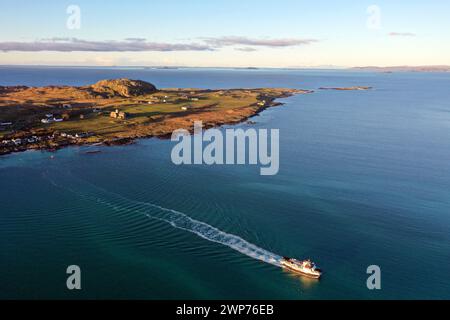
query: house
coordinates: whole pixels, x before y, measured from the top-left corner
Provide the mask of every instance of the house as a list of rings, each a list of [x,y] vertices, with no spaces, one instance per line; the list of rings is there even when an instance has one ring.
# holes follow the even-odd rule
[[[119,119],[125,120],[127,117],[127,113],[123,112],[119,112]]]
[[[3,140],[2,143],[4,146],[8,146],[12,145],[12,141],[10,140]]]
[[[17,146],[21,145],[22,143],[22,139],[18,138],[19,139],[13,139],[12,142]]]
[[[84,132],[82,133],[77,133],[75,136],[75,138],[84,138],[92,136],[92,133]]]
[[[111,112],[110,115],[110,117],[115,119],[126,120],[126,119],[128,115],[126,112],[122,112],[117,109],[116,108],[115,112]]]
[[[34,143],[38,141],[38,137],[34,136],[33,136],[29,138],[27,138],[27,143]]]
[[[189,100],[194,101],[199,101],[199,98],[192,98]]]
[[[66,109],[71,109],[72,107],[72,105],[70,104],[63,104],[62,107]]]
[[[11,126],[12,124],[12,122],[2,122],[1,124],[0,122],[0,126]]]
[[[41,119],[41,122],[45,124],[49,124],[55,122],[61,122],[65,120],[61,118],[47,118],[45,119]]]
[[[263,100],[257,103],[259,106],[266,106],[266,100]]]
[[[184,106],[180,108],[182,109],[180,110],[187,111],[188,109],[188,107]]]
[[[45,115],[47,118],[52,118],[54,115],[50,113]]]

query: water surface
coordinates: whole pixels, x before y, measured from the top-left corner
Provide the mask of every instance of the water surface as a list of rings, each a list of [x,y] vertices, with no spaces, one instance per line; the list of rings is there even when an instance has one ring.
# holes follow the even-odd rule
[[[106,78],[127,77],[149,81],[160,87],[236,88],[279,87],[314,89],[321,87],[365,85],[375,87],[372,91],[323,91],[284,99],[285,106],[268,110],[253,119],[257,125],[239,127],[280,128],[280,173],[275,176],[260,176],[258,166],[174,166],[170,159],[172,142],[146,138],[131,146],[97,147],[103,153],[86,155],[94,147],[72,147],[55,152],[27,152],[0,157],[0,298],[40,298],[253,299],[389,299],[450,298],[450,101],[448,91],[450,80],[449,74],[396,73],[391,74],[339,71],[181,69],[172,70],[92,68],[0,67],[0,85],[24,85],[35,86],[55,84],[84,85]],[[273,264],[260,261],[262,256],[272,254],[314,259],[325,271],[322,281],[307,280],[285,272]],[[70,293],[65,287],[67,266],[72,264],[81,266],[83,291]],[[368,265],[380,265],[382,272],[382,291],[369,291],[366,286]]]

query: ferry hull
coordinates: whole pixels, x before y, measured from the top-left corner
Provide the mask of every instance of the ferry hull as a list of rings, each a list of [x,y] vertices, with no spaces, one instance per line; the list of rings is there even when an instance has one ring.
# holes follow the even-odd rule
[[[316,275],[303,272],[294,268],[292,268],[288,266],[284,265],[282,265],[283,268],[293,272],[300,275],[313,279],[320,279],[321,275]]]

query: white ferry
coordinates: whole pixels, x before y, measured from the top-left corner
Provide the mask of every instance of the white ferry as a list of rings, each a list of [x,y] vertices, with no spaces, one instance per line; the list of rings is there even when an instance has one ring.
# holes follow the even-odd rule
[[[308,259],[308,260],[301,261],[294,259],[286,257],[285,257],[280,260],[280,265],[284,268],[289,269],[289,270],[311,278],[318,279],[320,278],[322,274],[322,270],[317,267],[315,263]]]

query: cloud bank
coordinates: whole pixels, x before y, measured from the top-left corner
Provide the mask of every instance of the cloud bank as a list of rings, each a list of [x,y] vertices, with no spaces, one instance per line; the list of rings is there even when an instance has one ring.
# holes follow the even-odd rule
[[[229,36],[226,37],[210,38],[202,38],[206,43],[211,45],[215,47],[219,47],[240,45],[262,47],[289,47],[303,45],[308,45],[319,41],[316,39],[298,39],[294,38],[288,39],[254,39],[245,37]]]
[[[0,51],[8,52],[9,51],[34,52],[42,51],[71,52],[77,51],[82,52],[134,52],[157,51],[163,52],[168,51],[208,51],[215,50],[206,44],[190,43],[181,43],[177,44],[167,43],[149,42],[144,39],[136,38],[131,38],[121,41],[90,41],[73,38],[54,38],[31,42],[0,42]]]
[[[108,40],[104,41],[92,41],[75,38],[65,38],[57,37],[29,42],[9,41],[11,42],[0,42],[0,51],[7,52],[13,51],[28,52],[50,51],[55,52],[145,52],[156,51],[160,52],[177,51],[214,51],[223,47],[236,46],[242,46],[236,50],[251,52],[256,50],[255,47],[279,48],[307,45],[319,41],[315,39],[254,39],[245,37],[227,36],[229,37],[207,38],[202,38],[202,43],[190,42],[192,43],[176,43],[150,42],[143,38],[129,38],[119,41]]]

